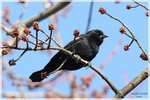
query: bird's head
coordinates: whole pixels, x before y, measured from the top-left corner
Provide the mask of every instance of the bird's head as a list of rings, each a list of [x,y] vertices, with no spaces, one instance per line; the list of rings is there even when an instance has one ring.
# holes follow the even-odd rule
[[[103,43],[104,38],[109,37],[106,35],[101,31],[97,29],[93,30],[92,30],[86,33],[90,35],[88,36],[93,40],[95,41],[98,46],[101,45],[102,41]]]

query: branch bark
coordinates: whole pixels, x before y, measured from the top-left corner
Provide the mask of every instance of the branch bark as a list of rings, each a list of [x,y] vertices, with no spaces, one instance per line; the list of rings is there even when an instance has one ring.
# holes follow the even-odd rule
[[[149,9],[148,8],[137,1],[135,0],[131,0],[134,2],[138,5],[142,7],[146,10],[149,11]]]
[[[121,24],[127,29],[130,34],[129,36],[127,33],[125,35],[134,40],[137,44],[141,50],[148,58],[148,62],[150,63],[150,60],[148,56],[142,46],[139,42],[138,40],[128,26],[125,24],[119,19],[115,17],[114,17],[108,13],[106,13],[106,15],[113,19],[117,21]],[[131,35],[131,36],[130,37],[130,35]]]
[[[120,93],[119,92],[115,86],[110,82],[104,74],[103,74],[90,63],[87,61],[83,59],[78,55],[77,55],[72,52],[60,47],[50,47],[49,49],[62,51],[63,53],[73,58],[74,59],[78,60],[79,61],[85,65],[88,66],[100,76],[101,76],[102,80],[103,78],[115,93],[116,94]],[[7,48],[19,50],[26,50],[26,48],[19,48],[15,49],[17,48],[10,46],[6,47],[1,47],[3,48]],[[38,48],[35,50],[48,50],[48,48]],[[28,51],[34,51],[34,49],[32,48],[28,48]]]
[[[121,91],[113,97],[118,98],[123,98],[131,91],[135,88],[137,87],[135,86],[137,86],[143,81],[147,78],[148,78],[150,71],[150,69],[148,68],[147,68],[142,72],[135,78],[130,82],[122,89],[121,90]]]
[[[71,0],[64,0],[60,2],[59,2],[55,5],[46,9],[45,9],[39,14],[26,21],[22,23],[17,26],[18,28],[19,34],[20,32],[19,37],[21,37],[25,34],[24,33],[23,31],[25,26],[30,27],[31,27],[33,22],[36,21],[40,21],[48,17],[57,12],[65,7],[69,4],[70,4]],[[10,46],[14,46],[15,45],[15,41],[17,40],[14,39],[12,39],[8,41],[8,43]]]
[[[25,22],[24,22],[27,27],[31,27],[33,22],[36,21],[40,21],[44,19],[57,12],[67,6],[71,1],[72,0],[64,0],[60,2],[55,5],[44,10],[39,14],[33,17]]]

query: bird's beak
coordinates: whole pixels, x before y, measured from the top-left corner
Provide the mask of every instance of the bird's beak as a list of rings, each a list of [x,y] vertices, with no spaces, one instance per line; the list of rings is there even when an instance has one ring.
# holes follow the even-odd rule
[[[108,36],[107,35],[103,35],[103,36],[100,37],[102,38],[107,38]]]

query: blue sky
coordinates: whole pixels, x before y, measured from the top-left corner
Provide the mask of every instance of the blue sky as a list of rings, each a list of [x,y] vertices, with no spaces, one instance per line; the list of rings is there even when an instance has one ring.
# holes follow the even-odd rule
[[[94,7],[93,9],[91,25],[89,30],[98,29],[102,30],[105,34],[109,36],[104,42],[101,46],[98,55],[92,60],[92,64],[97,67],[99,67],[109,55],[116,45],[120,39],[124,41],[123,42],[118,51],[106,66],[101,71],[119,90],[123,88],[126,84],[123,78],[123,72],[125,71],[127,72],[129,81],[130,81],[134,78],[148,66],[147,62],[143,61],[139,56],[141,53],[141,51],[135,42],[131,46],[129,51],[124,51],[123,46],[130,43],[131,40],[127,37],[119,32],[119,28],[123,26],[121,24],[105,15],[101,15],[98,11],[99,7],[104,7],[108,13],[118,18],[124,22],[132,31],[139,41],[145,50],[148,50],[148,19],[145,15],[146,10],[140,7],[135,9],[127,10],[126,7],[127,4],[136,5],[131,2],[124,2],[117,4],[113,2],[94,2]],[[61,11],[57,13],[58,17],[58,27],[63,45],[65,45],[73,39],[73,34],[74,29],[79,29],[81,33],[85,33],[86,26],[88,18],[89,9],[90,3],[88,2],[72,2],[71,5],[72,9],[68,13],[66,19],[61,15]],[[43,68],[48,62],[55,52],[51,55],[37,51],[38,52],[28,52],[19,60],[15,66],[9,68],[14,71],[15,74],[22,77],[27,78],[29,77],[31,73],[35,71]],[[26,13],[21,21],[25,21],[43,10],[44,6],[42,2],[29,2]],[[22,6],[16,3],[12,2],[2,2],[2,11],[6,5],[9,5],[11,10],[10,16],[13,23],[16,20],[21,12]],[[81,76],[84,77],[94,72],[90,68],[86,69],[87,68],[81,68],[83,69],[71,72],[77,76],[78,83],[81,83],[80,78]],[[104,85],[105,81],[101,79],[97,74],[92,83],[91,87],[88,91],[96,89],[100,90],[103,85]],[[68,94],[70,90],[68,84],[67,79],[62,85],[58,85],[54,87],[56,89],[64,92],[62,93]],[[4,80],[6,81],[6,85],[3,89],[3,92],[10,91],[18,91],[15,87],[11,85],[12,82],[4,76]],[[50,22],[48,18],[40,22],[40,27],[47,32],[49,32],[47,28]],[[8,62],[9,59],[17,58],[22,51],[16,51],[12,54],[3,58]],[[138,87],[143,89],[136,89],[142,92],[147,92],[147,79]],[[108,96],[108,97],[112,97],[114,94],[112,90],[110,90]],[[52,75],[43,81],[46,81],[56,75]],[[34,91],[38,92],[44,91],[40,88]],[[26,88],[25,91],[30,92]],[[147,6],[147,3],[142,3]],[[3,33],[2,33],[5,38],[4,31]],[[34,31],[31,32],[35,33]]]

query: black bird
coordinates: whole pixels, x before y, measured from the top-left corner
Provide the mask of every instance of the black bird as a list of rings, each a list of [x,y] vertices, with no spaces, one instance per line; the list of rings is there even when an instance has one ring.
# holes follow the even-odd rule
[[[74,51],[74,53],[79,55],[82,59],[89,61],[90,61],[95,57],[99,50],[99,47],[102,43],[104,38],[108,37],[101,31],[97,29],[89,31],[85,34],[80,35],[77,39],[68,43],[64,48],[70,51]],[[61,51],[60,51],[55,55],[54,55],[47,65],[44,68],[44,69],[37,71],[33,73],[32,74],[29,78],[34,82],[39,82],[41,81],[49,75],[46,74],[51,74],[56,71],[59,70],[76,70],[81,68],[85,66],[85,65],[74,59],[71,58],[73,57],[68,56]],[[65,63],[62,65],[63,61]],[[60,67],[61,65],[61,68],[58,67]]]

